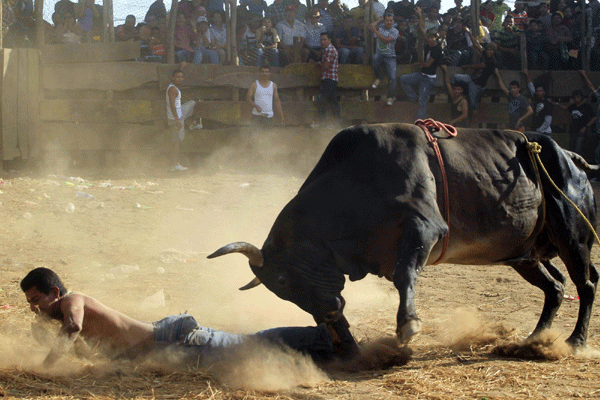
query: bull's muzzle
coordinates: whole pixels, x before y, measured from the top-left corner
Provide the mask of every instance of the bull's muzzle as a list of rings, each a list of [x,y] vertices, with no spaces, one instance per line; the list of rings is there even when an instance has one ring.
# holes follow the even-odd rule
[[[234,253],[240,253],[246,256],[249,260],[250,265],[254,267],[262,267],[264,263],[264,259],[261,251],[255,246],[249,243],[243,242],[235,242],[224,246],[219,249],[208,256],[209,259],[215,258],[224,255]],[[260,278],[255,277],[252,281],[240,288],[240,290],[247,290],[255,287],[261,284]]]

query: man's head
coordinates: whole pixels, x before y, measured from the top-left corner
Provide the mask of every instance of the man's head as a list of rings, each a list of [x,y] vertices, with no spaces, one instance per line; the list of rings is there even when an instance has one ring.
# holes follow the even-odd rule
[[[439,10],[435,7],[430,7],[427,11],[427,16],[429,20],[437,20]]]
[[[135,27],[136,23],[136,19],[134,15],[127,15],[125,21],[125,25],[129,27]]]
[[[386,28],[386,29],[390,29],[393,27],[394,19],[394,14],[392,13],[386,12],[384,15],[384,24]]]
[[[465,88],[462,85],[458,84],[454,84],[456,85],[452,85],[452,89],[454,97],[458,98],[459,97],[463,95],[464,95]]]
[[[549,12],[549,8],[547,3],[543,2],[542,2],[539,8],[540,15],[543,16],[547,15]]]
[[[327,47],[331,44],[332,38],[332,36],[330,32],[323,32],[325,33],[321,33],[321,40],[320,38],[322,48],[326,48]]]
[[[62,297],[66,295],[68,291],[56,273],[50,269],[41,267],[33,270],[28,273],[25,278],[21,281],[20,286],[26,297],[32,311],[39,315],[40,312],[48,314],[52,304]]]
[[[580,90],[574,90],[572,93],[572,97],[573,101],[576,105],[580,105],[583,101],[583,92]]]
[[[518,81],[514,80],[510,82],[509,87],[509,91],[511,95],[516,96],[520,93],[520,84]]]
[[[296,15],[296,10],[294,6],[287,6],[285,9],[285,20],[289,23],[291,24],[295,19]]]
[[[489,58],[493,57],[495,54],[497,49],[497,45],[495,43],[491,42],[490,42],[486,44],[485,47],[486,56]]]
[[[179,69],[177,69],[172,72],[172,82],[177,86],[182,84],[183,82],[183,72]]]
[[[316,7],[312,9],[310,15],[310,22],[311,24],[316,26],[318,23],[321,17],[321,15],[319,9]]]
[[[514,24],[514,19],[512,15],[507,15],[504,20],[502,25],[506,28],[512,28]]]
[[[259,68],[259,72],[261,80],[267,79],[268,81],[270,74],[270,66],[267,64],[261,64],[261,65]]]
[[[427,43],[430,47],[432,47],[436,46],[438,41],[439,35],[438,29],[434,27],[435,28],[429,28],[426,33],[426,37]]]
[[[539,85],[537,85],[535,89],[535,94],[536,98],[541,100],[545,98],[546,92],[543,86]]]
[[[214,12],[212,16],[212,21],[213,25],[220,26],[222,23],[222,17],[220,13],[221,12]]]

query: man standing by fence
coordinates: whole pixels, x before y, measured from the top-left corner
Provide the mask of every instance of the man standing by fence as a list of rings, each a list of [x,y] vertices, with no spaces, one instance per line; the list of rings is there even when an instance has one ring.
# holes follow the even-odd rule
[[[320,64],[322,68],[322,76],[319,95],[317,99],[317,107],[321,122],[324,122],[326,115],[327,103],[331,104],[333,114],[334,118],[339,120],[341,113],[339,101],[337,95],[339,57],[338,52],[332,44],[332,35],[329,31],[321,34],[322,57]],[[318,125],[313,125],[313,127],[318,127]]]

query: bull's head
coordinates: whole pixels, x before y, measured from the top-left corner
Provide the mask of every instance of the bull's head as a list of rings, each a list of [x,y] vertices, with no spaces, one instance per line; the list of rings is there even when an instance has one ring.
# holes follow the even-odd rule
[[[247,290],[262,284],[281,298],[292,302],[305,311],[311,314],[317,323],[326,323],[336,332],[339,337],[333,337],[334,344],[341,345],[341,352],[352,354],[356,353],[358,348],[348,329],[348,324],[343,314],[345,302],[341,294],[345,280],[343,273],[337,268],[335,252],[325,246],[317,246],[307,241],[275,251],[272,246],[265,245],[265,250],[260,250],[252,244],[242,242],[230,243],[207,257],[212,258],[232,253],[241,253],[248,257],[250,266],[256,277],[239,290]]]

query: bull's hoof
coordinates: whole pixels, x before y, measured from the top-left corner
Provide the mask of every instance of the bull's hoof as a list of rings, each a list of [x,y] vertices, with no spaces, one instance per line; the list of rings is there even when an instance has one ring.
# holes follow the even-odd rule
[[[399,346],[405,346],[410,341],[412,337],[420,332],[421,328],[421,321],[418,319],[413,319],[404,324],[397,332],[397,338]]]

